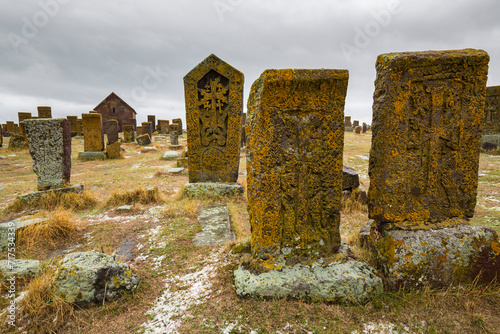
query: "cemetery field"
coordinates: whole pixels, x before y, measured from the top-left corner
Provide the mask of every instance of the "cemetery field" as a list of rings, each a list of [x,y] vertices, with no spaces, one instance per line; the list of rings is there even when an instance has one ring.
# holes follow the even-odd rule
[[[238,298],[232,282],[232,273],[242,263],[260,265],[247,253],[232,254],[231,250],[240,242],[244,246],[250,235],[246,197],[193,199],[182,197],[182,186],[188,182],[187,169],[177,175],[167,172],[168,167],[176,166],[176,161],[160,160],[168,146],[165,137],[155,136],[152,150],[133,144],[123,144],[123,159],[96,161],[78,161],[78,152],[83,151],[83,140],[73,138],[71,184],[84,184],[86,200],[80,205],[74,197],[59,205],[37,210],[15,206],[16,196],[36,190],[37,178],[32,169],[32,160],[28,151],[0,150],[0,223],[26,216],[48,218],[43,224],[53,224],[42,231],[21,231],[16,242],[15,259],[37,259],[43,262],[41,273],[36,278],[18,278],[15,285],[16,297],[29,290],[19,302],[15,328],[8,325],[5,312],[0,318],[0,332],[7,333],[327,333],[500,333],[500,286],[461,286],[440,290],[388,291],[364,305],[344,305],[317,303],[300,300],[259,300]],[[121,299],[85,309],[71,307],[50,294],[50,285],[57,263],[68,253],[92,250],[105,253],[127,262],[141,279],[138,289],[131,293],[125,293]],[[500,155],[480,154],[479,183],[476,209],[472,224],[491,227],[500,233]],[[192,241],[202,228],[198,221],[200,209],[219,204],[227,204],[236,241],[222,245],[196,246]],[[366,206],[349,197],[344,200],[341,219],[341,237],[358,259],[377,266],[367,251],[360,247],[358,232],[368,221]],[[365,190],[369,188],[368,167],[371,133],[358,135],[347,131],[344,146],[344,164],[355,169]],[[242,150],[238,180],[246,190],[246,154]],[[5,310],[11,301],[6,297],[10,287],[3,278],[0,307]],[[8,259],[9,254],[2,251],[0,260]],[[116,210],[124,204],[132,205],[126,210]],[[186,134],[178,140],[186,146]],[[8,138],[4,138],[4,147],[8,144]]]

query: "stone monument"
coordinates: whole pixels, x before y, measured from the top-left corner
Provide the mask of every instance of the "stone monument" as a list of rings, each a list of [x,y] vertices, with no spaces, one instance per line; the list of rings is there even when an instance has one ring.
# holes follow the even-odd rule
[[[178,124],[179,128],[178,129],[178,134],[181,138],[183,135],[183,128],[182,119],[178,118],[174,119],[172,119],[172,123]]]
[[[344,119],[344,127],[352,127],[351,120],[351,116],[345,116]]]
[[[78,132],[78,116],[67,116],[66,118],[70,121],[71,127],[71,136],[73,137],[77,136]]]
[[[471,282],[482,269],[484,278],[499,273],[500,261],[492,249],[500,249],[498,238],[493,230],[469,225],[467,220],[473,216],[477,194],[479,153],[489,56],[482,50],[466,50],[389,53],[378,56],[373,109],[372,143],[369,166],[370,186],[368,194],[369,217],[374,220],[366,228],[373,248],[384,269],[390,285],[394,287],[428,284],[435,286],[444,286],[460,282]]]
[[[154,115],[148,115],[147,118],[148,121],[147,122],[151,123],[150,125],[151,129],[151,133],[154,132],[155,132],[156,116]],[[151,139],[152,138],[152,134],[150,134]],[[143,129],[144,127],[144,123],[142,123],[143,125]]]
[[[134,127],[131,125],[124,125],[123,128],[124,138],[124,142],[127,143],[133,143],[135,140],[135,136]]]
[[[106,159],[106,153],[104,150],[104,140],[102,128],[102,118],[101,114],[97,113],[83,113],[82,116],[82,121],[84,137],[84,151],[79,153],[79,159],[84,160],[91,160]]]
[[[151,122],[142,122],[142,135],[147,134],[148,134],[151,140],[152,140],[153,132],[153,123]]]
[[[184,186],[184,193],[190,195],[205,194],[236,194],[244,192],[242,186],[237,183],[239,163],[239,153],[244,77],[242,73],[213,54],[205,59],[187,74],[184,78],[186,112],[189,156],[189,183]],[[178,119],[173,119],[172,123],[178,123],[182,132],[182,122]]]
[[[119,125],[118,120],[114,119],[110,119],[104,123],[105,131],[107,135],[106,154],[108,159],[116,159],[121,158],[120,151],[121,143],[118,141],[119,137]]]
[[[51,109],[51,107],[49,106],[38,106],[37,108],[38,114],[38,118],[52,118]]]

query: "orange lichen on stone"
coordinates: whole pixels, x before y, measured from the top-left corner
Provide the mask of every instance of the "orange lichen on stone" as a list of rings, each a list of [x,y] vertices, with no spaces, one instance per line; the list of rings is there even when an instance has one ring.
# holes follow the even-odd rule
[[[492,86],[486,88],[485,109],[485,113],[483,121],[483,134],[496,134],[500,133],[500,86]]]
[[[425,222],[439,222],[449,218],[471,218],[476,204],[480,141],[489,57],[485,51],[466,49],[467,50],[414,52],[383,54],[378,57],[373,109],[372,144],[370,157],[369,217],[378,221],[400,223],[404,221]]]
[[[124,142],[127,143],[133,143],[135,140],[134,126],[130,125],[124,125],[123,128],[124,138]]]
[[[342,164],[344,125],[344,105],[348,79],[348,70],[266,70],[253,85],[248,102],[247,169],[248,208],[252,232],[251,245],[253,254],[263,259],[270,259],[280,256],[287,258],[320,258],[335,254],[340,246],[339,226],[342,185]]]
[[[189,155],[189,183],[203,182],[232,183],[236,182],[238,177],[241,118],[243,107],[243,89],[244,77],[242,73],[212,54],[199,64],[184,77],[186,115]],[[180,135],[183,128],[179,128]],[[177,122],[174,118],[173,123]]]
[[[84,151],[91,152],[104,151],[104,141],[102,129],[102,118],[101,114],[97,113],[83,113],[82,116],[82,121],[84,136]]]
[[[51,107],[49,106],[39,106],[37,107],[38,113],[38,118],[52,118]]]

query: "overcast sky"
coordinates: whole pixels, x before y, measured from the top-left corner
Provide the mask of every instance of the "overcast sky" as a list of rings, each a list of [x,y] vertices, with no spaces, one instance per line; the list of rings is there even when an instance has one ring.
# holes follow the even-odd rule
[[[245,74],[245,108],[251,85],[266,68],[317,68],[348,69],[350,74],[345,113],[362,122],[371,123],[371,111],[376,55],[389,52],[474,48],[486,50],[490,56],[488,86],[500,85],[500,4],[498,0],[263,0],[141,0],[0,0],[0,123],[17,119],[17,112],[30,112],[35,116],[37,105],[50,105],[54,117],[78,116],[91,110],[113,91],[134,107],[138,114],[138,123],[145,121],[148,114],[155,114],[158,119],[185,118],[183,76],[212,52]]]

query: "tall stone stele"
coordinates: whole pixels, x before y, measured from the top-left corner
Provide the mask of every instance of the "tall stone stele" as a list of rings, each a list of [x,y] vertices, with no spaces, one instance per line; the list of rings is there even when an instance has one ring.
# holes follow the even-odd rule
[[[326,257],[338,251],[340,244],[340,235],[339,231],[342,182],[344,119],[344,106],[348,80],[348,70],[288,70],[266,70],[253,85],[248,102],[247,169],[248,212],[252,231],[251,246],[254,255],[265,260],[279,257],[316,258]]]
[[[124,142],[127,143],[133,143],[135,140],[135,135],[134,126],[132,125],[125,125],[123,126]]]
[[[183,126],[182,119],[180,118],[174,118],[176,119],[172,119],[172,124],[178,124],[179,128],[178,129],[178,135],[182,137],[183,135]]]
[[[492,86],[486,88],[485,113],[484,117],[483,130],[483,134],[489,134],[500,135],[500,86]]]
[[[84,151],[79,153],[79,159],[84,160],[95,160],[106,159],[106,153],[104,150],[104,138],[102,128],[102,118],[101,114],[94,112],[88,113],[82,113],[82,122],[84,138]]]
[[[500,247],[496,233],[491,229],[468,225],[468,219],[473,216],[476,203],[478,180],[479,154],[489,56],[482,50],[464,50],[390,53],[378,56],[376,66],[377,72],[373,105],[372,142],[369,165],[370,186],[368,194],[369,217],[373,220],[371,227],[378,242],[375,248],[391,285],[416,285],[422,282],[440,286],[454,283],[472,281],[478,265],[495,267],[488,254],[488,248]],[[500,260],[497,256],[497,273],[500,268]]]
[[[61,118],[52,119],[47,118],[43,119],[32,119],[24,121],[26,135],[29,142],[29,150],[33,160],[33,170],[38,175],[37,188],[39,191],[18,196],[24,205],[29,205],[49,193],[55,193],[72,192],[81,193],[83,190],[83,185],[70,185],[71,167],[71,127],[70,123],[67,119]]]
[[[37,108],[38,114],[38,118],[52,118],[51,107],[49,106],[38,106]]]
[[[213,54],[205,59],[187,74],[184,80],[189,158],[189,182],[184,188],[185,193],[189,193],[193,188],[193,194],[201,192],[225,194],[241,193],[244,189],[237,183],[239,163],[239,152],[241,121],[241,116],[243,108],[243,89],[244,77],[242,73]],[[173,123],[178,122],[174,118]]]

